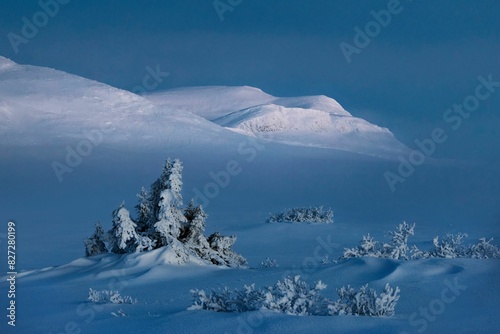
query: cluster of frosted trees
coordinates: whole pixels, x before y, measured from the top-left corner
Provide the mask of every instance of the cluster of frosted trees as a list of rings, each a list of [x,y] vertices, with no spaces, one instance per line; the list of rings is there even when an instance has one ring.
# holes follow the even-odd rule
[[[122,203],[112,214],[112,228],[106,234],[100,224],[96,224],[94,234],[84,241],[86,249],[86,257],[109,252],[120,254],[148,251],[162,247],[168,246],[174,249],[181,262],[187,262],[190,257],[196,257],[217,265],[240,266],[246,263],[245,259],[231,249],[236,240],[236,236],[221,236],[217,231],[208,237],[203,234],[207,216],[201,205],[197,207],[192,199],[187,207],[183,208],[182,189],[182,165],[180,160],[176,159],[172,161],[168,159],[165,164],[161,176],[152,184],[149,192],[143,187],[138,195],[139,203],[135,206],[137,213],[137,219],[132,219],[129,212]]]

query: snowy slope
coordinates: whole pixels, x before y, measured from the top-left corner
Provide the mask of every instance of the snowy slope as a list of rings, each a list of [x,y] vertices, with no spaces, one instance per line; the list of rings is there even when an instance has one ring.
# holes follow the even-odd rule
[[[392,156],[406,150],[405,146],[398,142],[388,129],[382,128],[350,115],[333,99],[323,96],[276,98],[253,87],[204,87],[180,89],[149,95],[144,97],[100,83],[52,69],[16,64],[0,56],[0,134],[3,145],[44,145],[64,142],[64,137],[79,140],[88,138],[88,133],[102,132],[106,144],[124,144],[140,147],[160,146],[173,143],[182,144],[197,143],[201,145],[242,141],[241,135],[258,137],[284,144],[300,146],[331,148],[378,156]]]
[[[407,148],[397,140],[389,130],[370,123],[362,119],[354,117],[348,112],[334,99],[324,96],[285,97],[279,98],[267,94],[256,88],[250,87],[198,87],[172,90],[143,95],[149,100],[159,106],[169,109],[181,108],[187,112],[194,113],[235,132],[247,135],[290,145],[312,147],[333,148],[361,153],[378,155],[397,152],[404,152]]]
[[[399,151],[403,152],[406,147],[397,141],[389,130],[372,124],[362,119],[346,115],[332,114],[328,112],[316,109],[308,109],[295,107],[291,108],[273,104],[267,104],[242,110],[214,120],[215,123],[237,132],[271,140],[282,143],[303,146],[310,146],[348,150],[361,153],[368,153],[372,145],[376,150]]]
[[[64,141],[64,138],[82,139],[86,137],[84,132],[99,131],[105,136],[106,143],[116,143],[143,146],[197,140],[203,143],[204,139],[216,138],[221,129],[213,124],[195,115],[183,113],[176,110],[165,110],[158,108],[142,97],[104,84],[52,69],[32,66],[18,65],[0,56],[0,134],[3,145],[15,144],[20,145],[38,145]],[[191,133],[187,133],[182,129],[190,129]]]
[[[239,87],[215,86],[201,87],[193,87],[181,88],[147,94],[143,96],[156,105],[197,114],[198,115],[209,120],[212,120],[238,110],[244,109],[253,106],[271,102],[276,98],[266,93],[259,89],[247,86]]]

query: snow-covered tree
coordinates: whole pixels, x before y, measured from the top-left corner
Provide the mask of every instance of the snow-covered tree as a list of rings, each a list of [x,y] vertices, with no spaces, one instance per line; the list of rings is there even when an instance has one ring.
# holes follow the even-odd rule
[[[246,259],[240,255],[234,252],[231,248],[236,241],[236,236],[222,236],[219,232],[215,232],[207,238],[208,243],[210,247],[214,252],[210,252],[210,261],[215,264],[220,265],[226,265],[231,267],[235,267],[240,266],[246,264]]]
[[[196,207],[192,198],[184,211],[184,215],[186,219],[186,223],[183,229],[179,239],[184,242],[192,244],[193,243],[202,236],[205,229],[206,220],[208,216],[204,211],[201,205],[197,206]]]
[[[172,165],[170,158],[165,161],[162,173],[156,181],[151,184],[151,189],[148,200],[150,207],[150,220],[149,225],[152,226],[157,222],[159,211],[160,210],[159,205],[161,198],[161,194],[164,190],[168,188],[167,184],[170,171],[171,171]]]
[[[149,200],[149,195],[146,189],[143,186],[140,193],[136,195],[139,199],[139,203],[135,206],[137,213],[137,232],[145,232],[149,231],[151,227],[150,222],[151,224],[151,216],[152,212],[151,204]]]
[[[172,203],[177,207],[183,206],[183,201],[181,193],[183,184],[182,179],[182,173],[183,167],[181,162],[179,159],[175,159],[172,164],[172,166],[167,173],[167,189],[170,189],[173,197]]]
[[[136,248],[136,252],[150,251],[154,249],[155,249],[156,244],[156,240],[152,240],[152,239],[145,235],[138,235],[137,238]]]
[[[95,230],[91,237],[84,240],[85,248],[85,252],[87,257],[105,253],[109,253],[105,243],[106,241],[106,235],[101,225],[98,221],[95,225]]]
[[[131,252],[135,251],[138,237],[136,230],[137,225],[134,222],[130,217],[129,211],[121,204],[117,209],[113,211],[112,218],[113,227],[109,232],[109,237],[111,252],[120,254],[123,253]]]
[[[155,210],[157,210],[157,219],[154,225],[154,229],[158,236],[158,246],[160,247],[169,244],[172,238],[178,239],[182,230],[185,228],[186,220],[180,208],[183,204],[181,192],[182,188],[182,165],[179,159],[175,159],[172,163],[169,158],[165,165],[162,175],[152,186],[152,203],[155,204]],[[159,189],[164,189],[159,193],[158,202],[156,202],[156,194]]]
[[[235,236],[226,237],[216,233],[207,239],[204,234],[206,214],[201,206],[195,206],[193,199],[187,207],[183,210],[182,187],[182,163],[177,159],[173,160],[167,159],[161,175],[152,185],[149,194],[143,187],[138,195],[139,202],[136,206],[137,212],[137,222],[131,219],[128,210],[124,208],[123,204],[113,212],[113,226],[107,235],[110,248],[112,252],[121,254],[126,253],[148,251],[168,245],[169,250],[179,263],[185,263],[191,260],[201,260],[218,265],[235,266],[240,266],[246,263],[245,259],[230,248],[236,240]],[[102,245],[99,241],[95,247],[97,236],[84,241],[89,255],[101,251]]]
[[[158,222],[154,225],[155,231],[160,235],[159,246],[161,247],[170,244],[172,239],[177,239],[180,235],[181,231],[185,226],[186,221],[187,221],[182,212],[177,206],[178,201],[172,189],[166,189],[161,194],[161,199],[159,205]]]

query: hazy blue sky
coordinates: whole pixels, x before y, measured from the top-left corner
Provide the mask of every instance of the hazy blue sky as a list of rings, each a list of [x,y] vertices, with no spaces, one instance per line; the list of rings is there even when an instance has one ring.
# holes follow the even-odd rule
[[[37,1],[2,1],[0,20],[0,54],[20,63],[52,67],[126,89],[139,85],[146,74],[146,66],[157,66],[171,74],[157,89],[199,85],[251,85],[277,96],[324,94],[336,99],[354,114],[389,128],[407,144],[430,134],[436,126],[443,126],[443,113],[455,103],[460,103],[475,90],[480,75],[500,81],[500,1],[440,1],[402,0],[396,14],[391,15],[391,22],[372,38],[369,44],[347,62],[339,46],[343,42],[354,45],[355,27],[365,30],[365,25],[375,19],[370,12],[386,9],[391,1],[271,0],[219,0],[226,4],[237,4],[221,20],[211,0],[140,1],[120,0],[73,0],[61,6],[57,13],[25,44],[19,44],[17,54],[7,38],[11,32],[22,36],[23,16],[33,23],[33,16],[42,10]],[[450,131],[449,140],[439,148],[437,155],[455,157],[486,157],[500,161],[500,87],[455,131]]]

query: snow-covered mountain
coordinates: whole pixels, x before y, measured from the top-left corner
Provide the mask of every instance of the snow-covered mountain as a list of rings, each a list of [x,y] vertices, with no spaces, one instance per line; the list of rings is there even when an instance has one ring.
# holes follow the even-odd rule
[[[148,94],[144,96],[159,107],[169,109],[180,109],[203,117],[230,130],[249,136],[253,136],[291,145],[341,149],[362,153],[403,151],[407,148],[396,140],[394,136],[387,128],[383,128],[353,116],[347,111],[335,100],[326,96],[274,97],[257,88],[245,86],[241,87],[199,87],[178,89]]]
[[[194,144],[242,142],[241,135],[256,137],[284,144],[300,146],[331,148],[372,155],[386,155],[403,151],[407,148],[396,140],[390,131],[353,116],[334,100],[325,96],[316,96],[276,98],[254,87],[206,87],[182,88],[141,96],[94,81],[53,69],[17,64],[0,56],[0,134],[3,145],[39,145],[85,138],[85,134],[96,130],[105,133],[106,144],[133,145],[138,147],[187,143]]]
[[[0,57],[0,134],[3,145],[40,145],[73,139],[85,138],[85,133],[98,130],[105,134],[105,142],[123,145],[144,145],[175,143],[201,137],[201,139],[216,138],[220,131],[219,127],[195,115],[178,112],[174,110],[165,111],[158,108],[145,99],[133,93],[115,88],[108,85],[53,69],[16,64],[6,58]],[[190,129],[187,135],[185,129]]]

